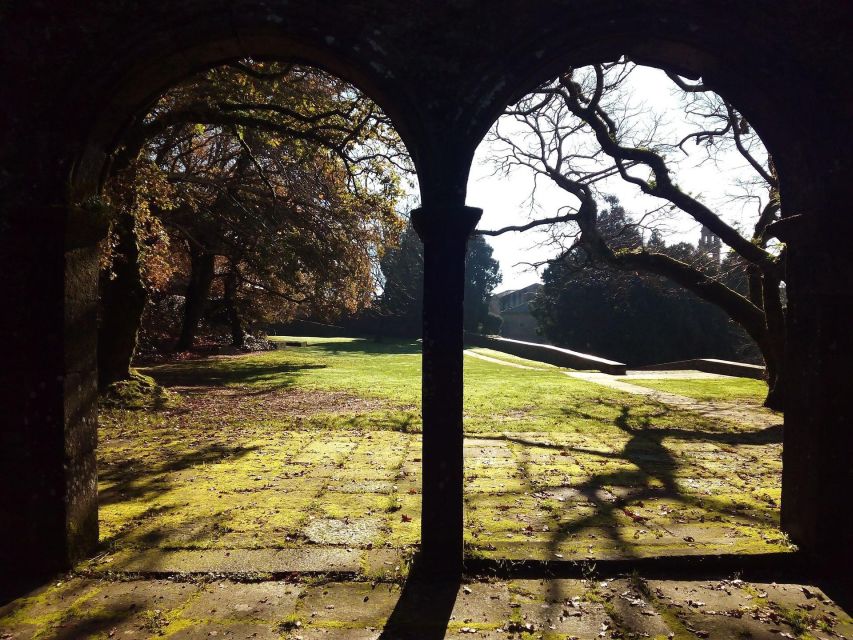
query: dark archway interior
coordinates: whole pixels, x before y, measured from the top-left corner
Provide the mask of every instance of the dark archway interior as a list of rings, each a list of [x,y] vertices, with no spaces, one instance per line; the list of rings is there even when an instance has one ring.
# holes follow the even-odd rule
[[[51,3],[10,7],[0,28],[5,85],[0,280],[5,299],[16,305],[0,322],[7,357],[2,382],[5,415],[0,452],[3,575],[46,576],[87,555],[97,540],[95,338],[97,264],[95,246],[104,230],[85,205],[100,185],[109,156],[128,121],[144,112],[153,98],[174,81],[213,64],[251,54],[290,59],[317,65],[360,85],[392,117],[416,162],[423,205],[413,218],[425,246],[423,381],[423,558],[432,570],[456,575],[462,564],[462,282],[466,239],[479,218],[479,210],[465,205],[465,186],[474,149],[504,106],[567,63],[612,59],[621,54],[706,81],[738,104],[755,124],[776,159],[782,181],[786,215],[776,234],[786,243],[789,306],[787,368],[794,372],[785,413],[782,522],[815,570],[845,581],[853,564],[853,510],[849,509],[851,425],[849,361],[853,358],[853,258],[841,238],[850,238],[850,160],[853,50],[853,7],[841,0],[824,1],[819,9],[796,0],[754,2],[733,12],[728,1],[643,0],[627,6],[616,0],[530,3],[504,0],[485,13],[477,2],[341,2],[321,6],[314,2],[245,2],[217,7],[187,0],[156,7],[95,1],[81,3]]]

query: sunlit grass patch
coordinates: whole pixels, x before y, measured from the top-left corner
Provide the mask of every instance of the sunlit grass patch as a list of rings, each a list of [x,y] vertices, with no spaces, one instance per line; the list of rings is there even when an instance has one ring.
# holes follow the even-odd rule
[[[733,377],[723,378],[693,379],[630,379],[630,384],[641,386],[706,401],[748,401],[752,403],[761,404],[767,395],[767,384],[761,380]]]

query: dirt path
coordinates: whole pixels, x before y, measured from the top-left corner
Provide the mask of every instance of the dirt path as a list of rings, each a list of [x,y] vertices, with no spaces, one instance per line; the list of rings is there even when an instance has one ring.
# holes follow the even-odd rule
[[[705,417],[723,419],[760,426],[774,426],[782,423],[782,416],[765,409],[737,403],[717,401],[710,402],[635,385],[613,376],[607,374],[594,372],[563,372],[568,376],[624,392],[646,396],[654,400],[668,405],[698,413]],[[651,377],[646,375],[641,376],[635,375],[634,378]],[[679,377],[686,378],[690,376],[685,375]],[[703,378],[714,374],[706,374]],[[673,375],[668,377],[677,378]]]

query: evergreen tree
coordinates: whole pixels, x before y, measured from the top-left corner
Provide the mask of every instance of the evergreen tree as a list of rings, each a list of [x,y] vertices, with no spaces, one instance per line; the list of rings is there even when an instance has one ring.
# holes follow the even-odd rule
[[[423,290],[423,245],[410,223],[403,233],[398,247],[387,251],[380,264],[385,281],[380,301],[378,324],[382,333],[415,337],[421,334],[421,325]],[[482,332],[488,324],[488,303],[492,292],[501,280],[499,265],[492,257],[493,249],[481,236],[474,236],[469,240],[466,261],[466,272],[464,308],[464,326],[467,331]]]
[[[662,277],[620,269],[605,262],[590,262],[582,248],[575,247],[549,266],[543,274],[544,287],[533,306],[533,312],[547,338],[556,344],[572,349],[621,361],[633,366],[703,357],[759,361],[757,349],[744,333],[722,310]],[[646,243],[637,229],[628,222],[629,217],[615,199],[608,199],[609,207],[599,213],[597,224],[610,245],[622,249],[652,249],[686,262],[706,259],[704,253],[688,242],[667,246],[660,235],[654,232]]]

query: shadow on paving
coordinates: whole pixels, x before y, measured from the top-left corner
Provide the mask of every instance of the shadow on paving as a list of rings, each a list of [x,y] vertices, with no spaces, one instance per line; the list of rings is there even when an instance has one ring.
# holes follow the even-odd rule
[[[562,558],[560,545],[586,530],[604,531],[608,535],[610,544],[625,559],[650,558],[648,553],[636,553],[643,543],[634,544],[623,536],[625,523],[620,521],[622,513],[639,526],[649,526],[649,519],[638,515],[629,509],[630,504],[642,506],[645,500],[668,499],[705,509],[709,507],[722,511],[728,506],[708,494],[698,498],[679,491],[676,472],[681,465],[662,441],[667,437],[689,442],[706,442],[729,445],[756,445],[782,443],[782,429],[777,426],[746,432],[720,432],[654,427],[649,416],[639,417],[639,426],[631,426],[630,407],[623,405],[614,425],[630,436],[620,452],[610,452],[530,440],[507,433],[497,435],[475,434],[478,439],[508,441],[529,448],[553,449],[563,454],[572,452],[631,463],[637,470],[625,469],[594,474],[581,484],[550,487],[546,491],[572,490],[594,508],[589,516],[576,518],[559,524],[547,542],[548,558]],[[527,486],[536,491],[537,480],[530,467],[530,457],[524,452],[520,465],[521,476]],[[767,524],[760,517],[738,512],[737,518],[759,524]],[[575,500],[565,500],[565,512],[554,516],[571,516]],[[626,489],[620,496],[610,495],[606,488],[615,486]],[[596,559],[573,558],[592,567]],[[523,493],[511,490],[501,494],[509,497]],[[670,412],[663,409],[655,418]],[[672,531],[658,524],[670,536]],[[702,542],[684,538],[686,543]],[[560,594],[551,594],[558,599]]]
[[[411,570],[393,610],[387,620],[379,640],[439,640],[445,637],[461,584],[461,578],[438,580],[428,575],[416,560]]]
[[[319,581],[296,575],[247,582],[225,576],[201,583],[138,577],[123,580],[62,577],[5,606],[0,603],[0,637],[21,640],[34,637],[58,640],[113,637],[226,638],[271,638],[295,640],[433,640],[468,637],[503,638],[737,638],[852,637],[853,623],[843,604],[822,586],[809,582],[773,581],[704,572],[702,576],[658,577],[643,573],[568,578],[539,574],[521,576],[507,571],[489,577],[466,575],[461,579],[435,580],[414,571],[403,584],[358,582],[341,576]]]
[[[147,465],[141,466],[131,460],[122,465],[114,464],[99,470],[99,481],[111,483],[110,487],[99,492],[99,504],[105,505],[138,500],[146,501],[168,490],[173,484],[163,475],[189,469],[200,464],[211,464],[226,461],[235,461],[260,448],[256,446],[247,447],[239,445],[231,447],[219,444],[212,444],[197,450],[185,453],[174,459],[167,460],[153,467]]]
[[[241,458],[258,449],[258,447],[228,446],[214,444],[161,463],[155,467],[139,466],[130,461],[124,465],[113,465],[101,470],[99,480],[110,484],[109,488],[99,491],[99,503],[103,506],[140,501],[148,502],[172,489],[176,485],[168,474],[192,468],[198,465],[212,464]],[[114,550],[125,545],[127,539],[133,537],[136,545],[141,544],[148,548],[154,548],[172,538],[174,534],[168,527],[157,526],[139,537],[138,528],[165,516],[177,508],[173,505],[160,506],[152,506],[126,521],[116,533],[99,541],[99,548],[103,550]],[[205,516],[198,515],[189,522],[181,522],[181,529],[194,532],[181,541],[182,545],[191,545],[209,537],[219,531],[219,515]]]

